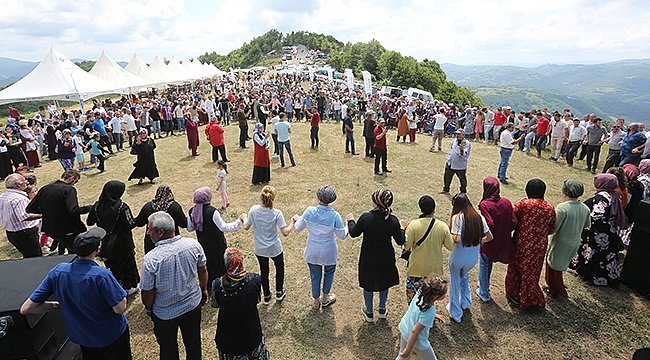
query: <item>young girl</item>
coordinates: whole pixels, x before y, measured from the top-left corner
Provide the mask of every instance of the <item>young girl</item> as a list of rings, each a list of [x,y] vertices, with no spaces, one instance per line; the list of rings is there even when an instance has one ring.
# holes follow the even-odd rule
[[[455,245],[449,256],[449,263],[451,286],[449,300],[447,308],[451,318],[459,324],[463,315],[463,310],[471,306],[472,302],[469,284],[470,270],[477,264],[481,243],[486,243],[494,239],[484,217],[475,210],[466,195],[461,193],[456,195],[452,198],[451,233]]]
[[[230,205],[228,196],[226,192],[226,174],[228,174],[227,165],[224,160],[218,160],[216,164],[219,170],[217,176],[216,183],[217,181],[217,189],[221,195],[222,201],[222,205],[221,209],[222,211],[228,208]]]
[[[270,186],[265,186],[260,195],[260,205],[254,205],[250,208],[247,219],[243,227],[247,231],[252,225],[254,232],[254,252],[260,265],[260,271],[262,279],[262,286],[264,297],[264,305],[270,304],[272,297],[269,282],[269,259],[273,260],[276,272],[276,301],[283,301],[286,295],[286,291],[284,288],[284,270],[283,248],[277,232],[278,228],[286,238],[294,227],[294,219],[292,218],[288,226],[286,223],[282,211],[274,208],[274,203],[276,192],[274,188]]]
[[[85,171],[89,169],[85,165],[85,159],[84,150],[85,146],[83,140],[84,131],[79,129],[73,138],[73,142],[75,146],[75,157],[79,167],[79,171]]]
[[[100,133],[95,132],[91,140],[89,141],[88,145],[90,148],[89,152],[93,155],[98,159],[99,163],[97,169],[101,172],[105,172],[104,164],[105,158],[103,154],[109,152],[104,149],[100,143]]]
[[[433,349],[428,340],[429,335],[429,331],[433,325],[435,319],[444,323],[447,323],[442,316],[436,314],[434,303],[444,298],[447,291],[448,286],[446,281],[438,277],[425,277],[422,281],[421,287],[412,301],[398,326],[400,334],[400,352],[395,360],[402,360],[409,359],[414,350],[421,360],[433,360],[437,359]]]

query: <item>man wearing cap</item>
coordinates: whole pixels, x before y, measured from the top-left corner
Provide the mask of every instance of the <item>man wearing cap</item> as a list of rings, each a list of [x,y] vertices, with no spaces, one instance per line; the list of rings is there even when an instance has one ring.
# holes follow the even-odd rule
[[[387,151],[386,136],[387,130],[385,126],[385,119],[380,118],[378,124],[375,128],[373,132],[374,138],[374,152],[375,156],[374,169],[374,173],[377,175],[383,175],[391,172],[387,167]],[[382,172],[379,171],[380,161],[382,165]]]
[[[41,188],[25,209],[28,213],[37,214],[42,214],[42,222],[41,231],[47,234],[59,243],[59,254],[63,254],[66,248],[70,254],[73,252],[72,245],[77,234],[87,230],[79,215],[86,214],[90,211],[91,206],[86,206],[80,207],[78,204],[77,192],[74,186],[79,180],[80,176],[79,172],[73,169],[69,169],[62,174],[60,179]]]
[[[39,214],[31,214],[24,211],[29,203],[29,199],[26,192],[24,191],[28,184],[25,178],[20,174],[15,173],[7,176],[5,180],[5,184],[7,191],[0,196],[0,222],[3,228],[6,232],[7,239],[25,258],[42,256],[39,240],[38,231],[38,220],[42,216]]]
[[[186,360],[201,360],[201,306],[206,304],[208,297],[207,287],[208,277],[205,254],[202,247],[196,239],[184,238],[175,235],[176,226],[172,216],[159,210],[148,217],[147,233],[155,244],[155,248],[146,254],[143,259],[140,284],[142,301],[146,311],[152,318],[154,326],[154,333],[160,348],[160,360],[179,359],[178,351],[177,334],[180,327],[186,352]]]
[[[453,142],[447,160],[444,173],[444,185],[441,194],[448,194],[450,190],[450,186],[454,175],[456,175],[460,182],[460,193],[467,193],[467,182],[466,173],[468,160],[470,153],[470,143],[465,137],[464,131],[460,129],[455,131],[456,141]]]
[[[109,270],[99,266],[94,260],[100,249],[101,239],[107,234],[102,228],[94,228],[77,236],[72,247],[79,257],[68,263],[61,263],[51,270],[39,286],[23,304],[20,310],[21,314],[38,314],[60,309],[63,313],[68,336],[71,341],[80,345],[84,359],[102,359],[119,360],[132,358],[128,322],[124,314],[127,304],[125,291]],[[47,301],[53,294],[58,301]]]

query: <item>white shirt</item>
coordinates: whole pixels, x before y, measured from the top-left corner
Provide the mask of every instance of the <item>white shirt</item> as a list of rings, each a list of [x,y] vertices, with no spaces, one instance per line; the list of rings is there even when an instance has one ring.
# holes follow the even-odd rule
[[[565,131],[566,130],[568,126],[565,120],[555,121],[554,118],[551,122],[551,123],[552,128],[551,137],[564,137]]]
[[[278,142],[285,142],[290,140],[289,130],[292,126],[286,121],[278,121],[273,127],[274,130],[277,134],[277,138]]]
[[[247,224],[252,226],[254,233],[254,254],[266,257],[275,257],[279,255],[283,252],[282,244],[278,235],[277,230],[287,226],[281,211],[277,209],[272,209],[266,208],[260,205],[254,205],[249,209]]]
[[[128,114],[126,115],[124,115],[122,119],[122,122],[125,126],[125,130],[128,131],[136,131],[137,129],[135,122],[135,120],[132,115]]]
[[[121,119],[118,117],[113,117],[108,123],[108,124],[112,129],[112,133],[121,133]]]
[[[514,143],[513,145],[514,139],[512,133],[512,132],[506,129],[501,133],[500,138],[500,145],[502,148],[509,149],[513,149],[514,147]]]
[[[494,122],[494,112],[493,112],[489,110],[485,113],[485,124],[493,124]]]
[[[226,177],[227,173],[226,173],[225,169],[222,169],[218,172],[216,180],[218,185],[221,178],[221,184],[218,189],[220,193],[222,193],[226,192]]]
[[[434,130],[444,130],[444,127],[447,120],[447,117],[443,114],[439,113],[434,116],[435,122],[434,126]]]
[[[582,141],[587,133],[586,129],[581,125],[580,125],[576,127],[572,126],[570,130],[569,141],[572,142],[578,141]]]

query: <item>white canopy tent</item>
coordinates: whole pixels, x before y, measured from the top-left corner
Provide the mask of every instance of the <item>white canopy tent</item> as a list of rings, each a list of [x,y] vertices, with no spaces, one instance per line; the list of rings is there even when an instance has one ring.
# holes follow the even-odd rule
[[[155,56],[154,60],[149,64],[149,68],[155,75],[159,83],[170,84],[168,83],[173,83],[177,82],[173,80],[173,76],[163,61],[159,56]]]
[[[188,73],[193,74],[194,79],[202,79],[207,77],[203,72],[201,68],[200,61],[198,60],[190,61],[189,59],[185,58],[185,59],[181,65],[185,68]]]
[[[171,74],[172,78],[176,82],[182,82],[187,83],[198,78],[198,77],[191,73],[187,71],[185,67],[184,67],[173,57],[167,65],[167,68]]]
[[[158,76],[155,72],[148,67],[138,56],[134,54],[132,58],[124,69],[131,73],[136,75],[148,81],[153,85],[164,85],[166,83],[159,81]],[[158,87],[154,86],[152,87]]]
[[[130,89],[134,88],[138,88],[155,84],[153,80],[147,80],[124,69],[104,52],[101,55],[89,73],[98,77],[116,84],[126,87]]]
[[[4,104],[16,102],[44,100],[83,101],[103,94],[118,93],[127,94],[127,89],[123,86],[112,83],[88,73],[79,67],[58,51],[51,47],[50,51],[34,70],[12,85],[0,92],[0,104]]]

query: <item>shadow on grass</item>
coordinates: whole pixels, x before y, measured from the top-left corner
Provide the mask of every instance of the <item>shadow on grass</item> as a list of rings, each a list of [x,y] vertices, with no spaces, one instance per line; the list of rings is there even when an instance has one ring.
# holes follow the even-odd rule
[[[193,161],[199,157],[200,156],[187,155],[189,156],[184,157],[180,159],[179,158],[179,162],[184,162]]]
[[[127,186],[126,189],[126,193],[130,195],[135,195],[142,192],[149,190],[151,187],[158,186],[158,184],[151,184],[150,182],[146,181],[141,184],[139,184],[136,182]]]
[[[393,359],[397,354],[397,350],[396,345],[398,341],[399,330],[392,328],[388,322],[384,320],[378,320],[373,323],[365,322],[359,313],[359,320],[361,323],[356,331],[356,342],[348,341],[346,345],[355,356],[355,359]],[[343,330],[343,334],[353,334],[354,332],[352,325],[346,325]]]

